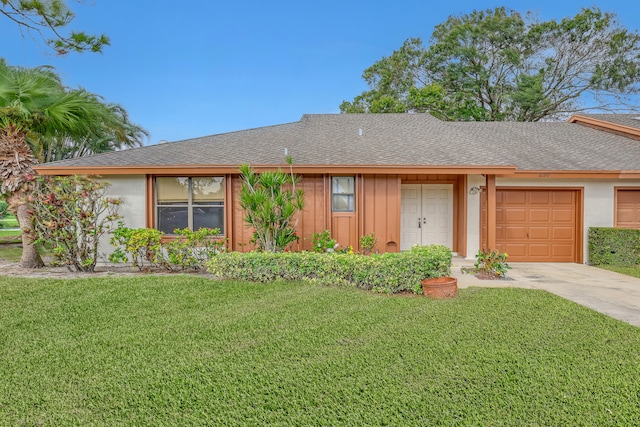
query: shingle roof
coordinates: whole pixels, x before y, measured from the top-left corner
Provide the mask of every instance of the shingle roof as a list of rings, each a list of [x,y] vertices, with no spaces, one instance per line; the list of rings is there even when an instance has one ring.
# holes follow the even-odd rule
[[[575,124],[560,122],[443,122],[427,114],[321,114],[305,115],[297,122],[221,134],[68,160],[47,164],[43,167],[176,166],[205,165],[234,166],[244,163],[259,165],[282,164],[286,149],[297,165],[363,165],[416,166],[515,166],[519,170],[568,171],[601,171],[638,170],[640,162],[640,142],[618,135]]]

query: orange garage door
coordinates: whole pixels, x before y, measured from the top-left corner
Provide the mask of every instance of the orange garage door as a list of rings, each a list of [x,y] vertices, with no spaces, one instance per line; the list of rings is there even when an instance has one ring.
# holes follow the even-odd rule
[[[579,262],[578,255],[579,234],[578,219],[578,191],[574,190],[525,189],[497,189],[496,236],[497,249],[509,255],[508,261],[547,262]]]
[[[616,227],[625,228],[629,228],[640,229],[640,190],[623,190],[621,189],[617,191],[616,206]]]

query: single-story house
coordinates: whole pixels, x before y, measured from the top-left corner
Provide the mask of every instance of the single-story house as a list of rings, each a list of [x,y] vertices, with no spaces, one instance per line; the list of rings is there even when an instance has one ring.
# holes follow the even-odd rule
[[[302,237],[296,249],[310,249],[312,234],[327,229],[341,245],[357,248],[360,236],[375,232],[380,252],[405,250],[415,244],[444,244],[463,257],[473,258],[480,247],[508,252],[510,261],[565,262],[586,263],[587,231],[592,226],[640,228],[640,116],[625,114],[574,115],[568,122],[443,122],[427,114],[310,114],[295,122],[155,145],[38,165],[35,170],[45,175],[99,174],[111,183],[110,193],[125,200],[120,210],[128,227],[155,227],[170,234],[175,227],[219,227],[228,239],[229,250],[244,251],[251,237],[237,199],[241,185],[238,166],[246,162],[258,171],[279,168],[288,169],[284,155],[292,155],[294,172],[302,176],[301,186],[305,192],[306,206],[300,217],[298,235]]]

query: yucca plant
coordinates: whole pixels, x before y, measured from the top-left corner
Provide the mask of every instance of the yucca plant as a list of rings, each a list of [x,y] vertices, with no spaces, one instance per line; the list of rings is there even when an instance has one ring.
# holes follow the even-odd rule
[[[248,226],[254,229],[253,240],[260,251],[277,252],[285,250],[293,243],[299,239],[296,232],[298,221],[298,212],[304,208],[304,193],[302,189],[296,189],[296,184],[302,179],[293,173],[293,160],[287,156],[286,161],[290,168],[289,173],[281,170],[273,171],[267,171],[257,174],[247,163],[240,166],[242,185],[240,192],[239,202],[245,214],[244,219]]]

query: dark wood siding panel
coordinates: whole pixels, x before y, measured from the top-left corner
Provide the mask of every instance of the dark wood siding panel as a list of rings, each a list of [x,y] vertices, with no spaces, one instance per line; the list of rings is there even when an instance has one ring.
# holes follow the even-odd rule
[[[378,240],[378,249],[380,253],[387,252],[398,252],[400,247],[400,198],[401,194],[400,179],[398,175],[364,175],[363,179],[362,192],[363,201],[362,206],[362,221],[360,234],[365,235],[374,232]]]
[[[232,236],[232,245],[231,249],[234,251],[247,252],[253,250],[256,246],[248,244],[253,234],[253,229],[247,226],[247,224],[244,220],[244,212],[240,206],[239,201],[239,194],[242,183],[240,177],[235,174],[232,178],[232,190],[231,199],[232,207],[232,229],[229,234]]]
[[[332,213],[331,236],[340,246],[340,248],[345,248],[351,245],[356,250],[358,245],[357,228],[357,221],[355,213]]]
[[[326,205],[328,198],[325,191],[329,191],[329,185],[325,185],[324,177],[320,175],[305,175],[299,184],[299,188],[303,189],[305,196],[305,207],[300,214],[297,230],[300,240],[294,249],[299,250],[311,250],[312,237],[313,233],[321,232],[329,228],[326,217],[327,207]]]
[[[298,188],[304,189],[305,197],[305,208],[300,214],[297,227],[297,232],[300,237],[298,244],[294,244],[292,250],[310,250],[312,234],[329,228],[326,219],[326,203],[324,179],[322,175],[309,175],[302,178]],[[241,178],[235,174],[232,179],[231,190],[232,216],[231,220],[232,226],[230,234],[232,243],[231,249],[236,251],[247,252],[254,249],[254,245],[248,244],[253,234],[253,229],[249,228],[243,218],[245,213],[240,206],[238,198],[241,187]]]

